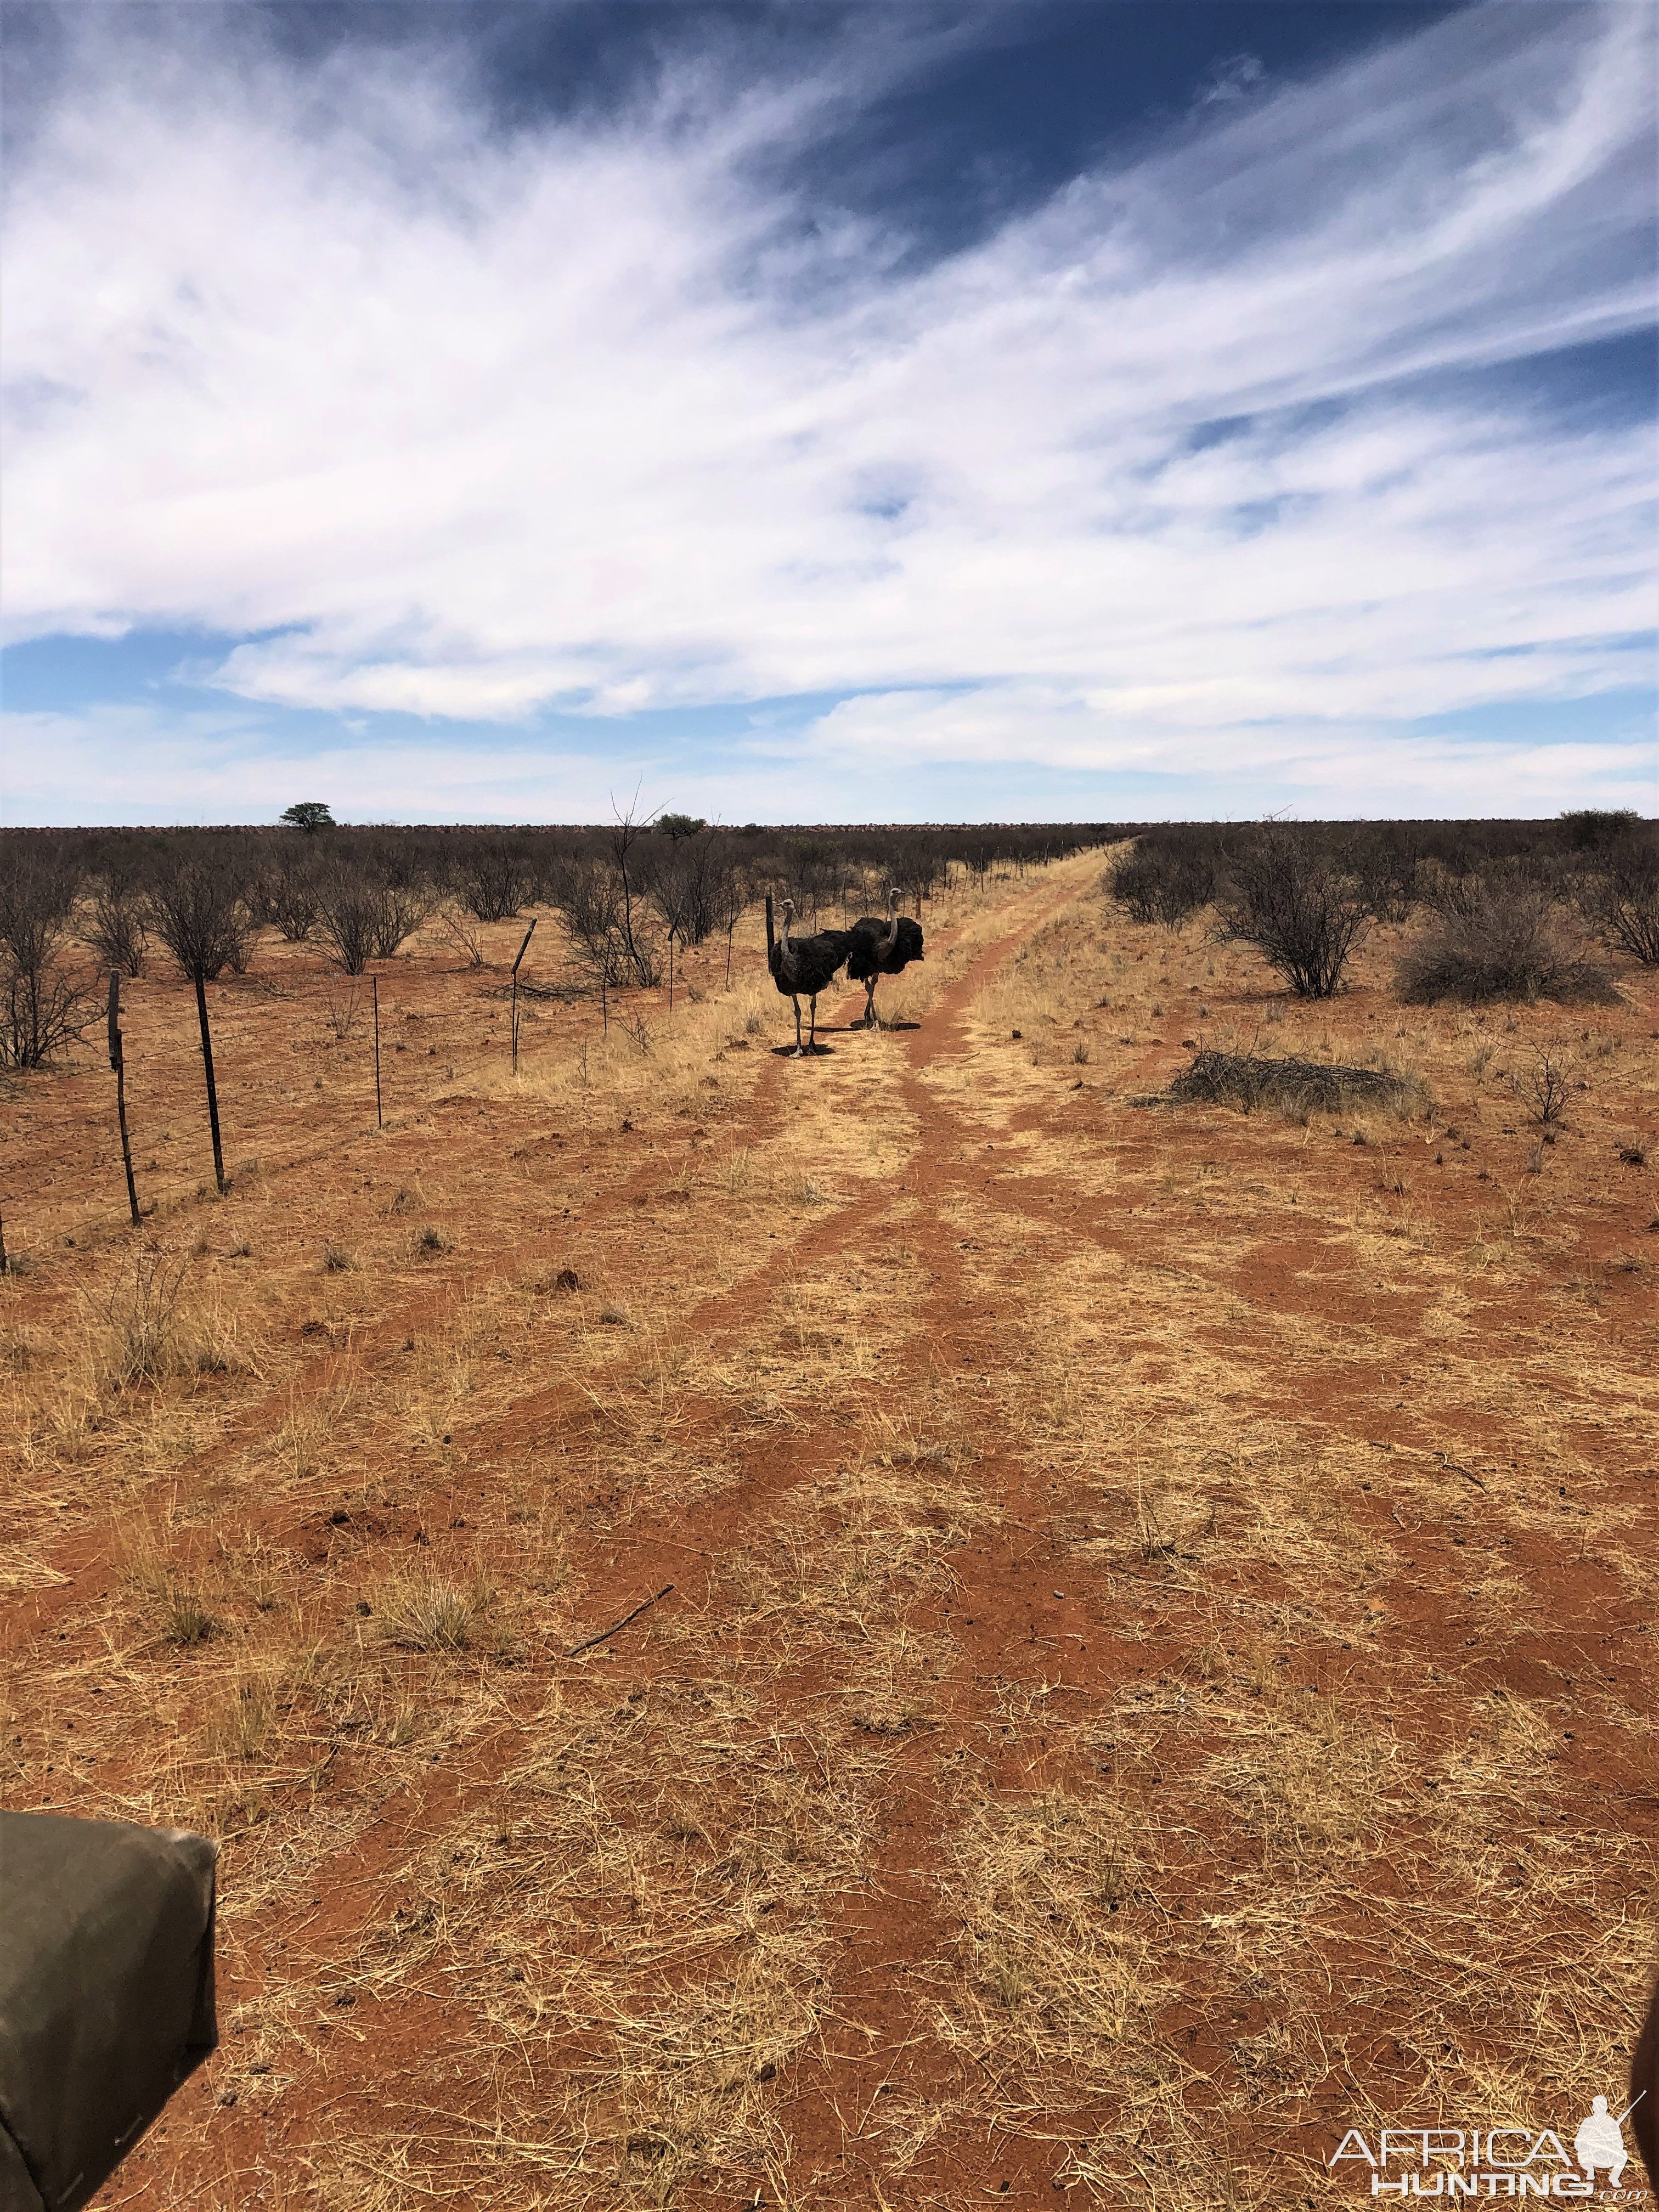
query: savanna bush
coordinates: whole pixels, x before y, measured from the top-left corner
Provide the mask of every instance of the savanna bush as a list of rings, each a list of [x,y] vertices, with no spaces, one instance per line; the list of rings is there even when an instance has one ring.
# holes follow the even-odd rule
[[[1659,965],[1659,840],[1651,833],[1633,833],[1597,855],[1593,867],[1580,878],[1577,892],[1581,909],[1620,949],[1644,965]]]
[[[13,836],[0,845],[0,1066],[38,1069],[80,1036],[92,1013],[92,1002],[59,958],[78,890],[78,869],[68,857],[35,842]]]
[[[1107,872],[1106,887],[1110,896],[1139,923],[1176,928],[1193,914],[1209,905],[1215,893],[1218,872],[1218,848],[1213,838],[1199,830],[1174,829],[1147,833]]]
[[[1608,1003],[1618,997],[1610,974],[1571,933],[1551,882],[1539,879],[1525,863],[1511,860],[1471,877],[1437,872],[1425,897],[1433,919],[1399,965],[1396,981],[1401,997],[1414,1004],[1453,1000],[1466,1003],[1547,999],[1563,1003]]]
[[[1348,959],[1364,933],[1373,909],[1364,886],[1318,830],[1273,823],[1243,840],[1229,857],[1224,889],[1218,901],[1218,940],[1253,945],[1297,996],[1309,999],[1328,999],[1339,989]]]

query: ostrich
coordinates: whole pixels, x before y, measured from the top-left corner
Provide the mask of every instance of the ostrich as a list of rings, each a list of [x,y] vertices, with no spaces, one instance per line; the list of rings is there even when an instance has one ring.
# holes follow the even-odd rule
[[[899,974],[910,962],[924,958],[924,935],[917,921],[896,915],[897,891],[890,887],[887,893],[887,915],[885,921],[872,916],[861,917],[852,927],[853,947],[848,965],[848,978],[866,982],[866,1008],[863,1025],[880,1027],[874,1006],[875,987],[881,975]]]
[[[847,960],[854,942],[851,932],[830,930],[804,938],[792,938],[793,902],[784,901],[781,933],[775,938],[773,897],[769,892],[765,902],[769,969],[780,993],[793,998],[796,1030],[795,1057],[816,1050],[816,999]],[[800,1039],[800,995],[810,999],[811,1023],[808,1044],[804,1048]]]

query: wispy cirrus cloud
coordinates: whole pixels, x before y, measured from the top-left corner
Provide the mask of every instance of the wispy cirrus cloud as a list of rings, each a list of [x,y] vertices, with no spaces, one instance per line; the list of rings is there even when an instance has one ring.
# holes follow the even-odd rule
[[[318,76],[176,22],[168,42],[88,33],[12,185],[6,355],[13,426],[5,605],[14,635],[194,624],[247,638],[195,678],[247,703],[511,723],[550,708],[599,718],[594,744],[643,709],[853,692],[800,745],[880,746],[895,760],[1146,762],[1201,775],[1209,759],[1342,763],[1413,744],[1403,726],[1494,702],[1584,699],[1644,680],[1652,578],[1653,437],[1646,422],[1547,408],[1486,374],[1499,365],[1641,328],[1652,315],[1652,21],[1644,9],[1474,8],[1303,83],[1238,79],[1162,143],[1095,171],[950,258],[919,266],[902,222],[854,219],[789,184],[793,161],[883,70],[880,40],[761,80],[720,59],[612,112],[495,131],[453,47],[342,56]],[[1461,789],[1451,743],[1410,772]]]

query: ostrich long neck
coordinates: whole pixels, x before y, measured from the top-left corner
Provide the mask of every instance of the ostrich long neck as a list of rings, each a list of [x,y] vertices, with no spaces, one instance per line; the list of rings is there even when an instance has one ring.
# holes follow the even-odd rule
[[[888,928],[882,944],[883,957],[889,955],[896,949],[898,934],[896,905],[896,894],[890,887],[887,895],[888,907]]]

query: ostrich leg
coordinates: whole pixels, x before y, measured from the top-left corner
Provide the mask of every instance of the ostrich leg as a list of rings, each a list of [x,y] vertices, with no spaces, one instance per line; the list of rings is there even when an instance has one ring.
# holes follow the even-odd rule
[[[809,1000],[810,1018],[808,1053],[816,1055],[816,1012],[817,994],[813,993]]]
[[[801,1039],[801,1020],[799,994],[792,994],[792,1003],[793,1007],[797,1041],[793,1056],[798,1057],[803,1056],[803,1049]]]

